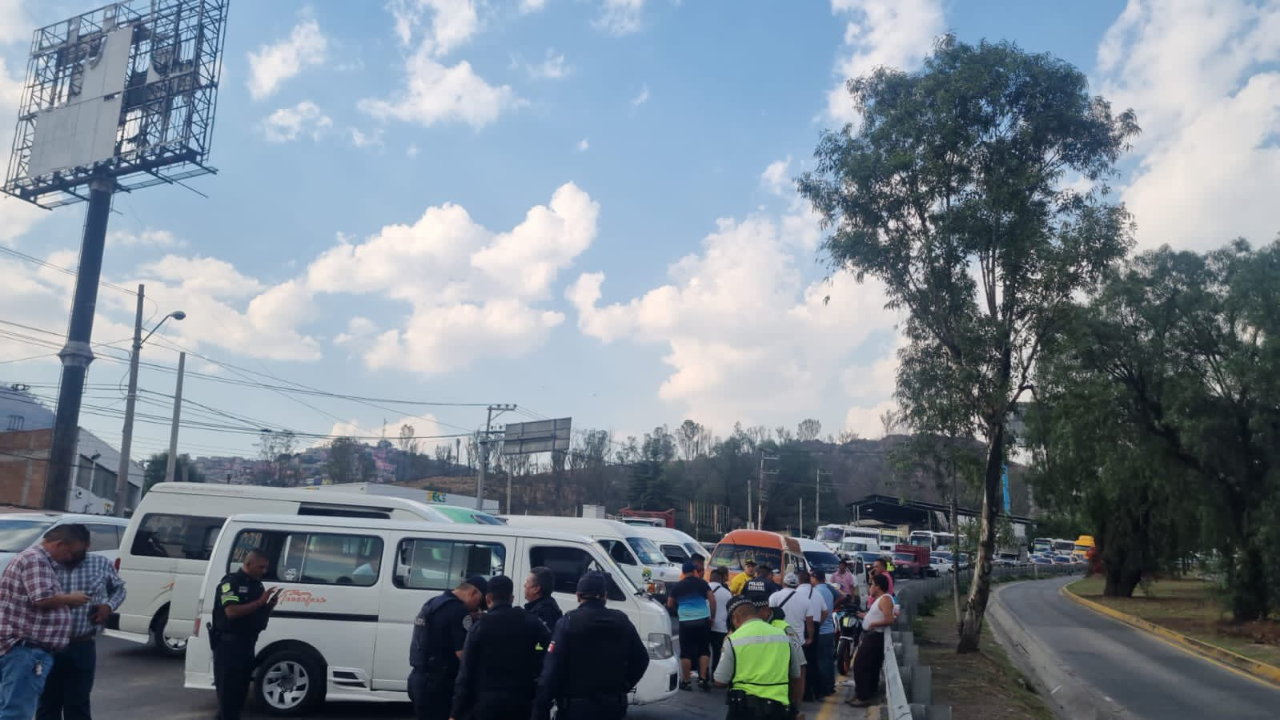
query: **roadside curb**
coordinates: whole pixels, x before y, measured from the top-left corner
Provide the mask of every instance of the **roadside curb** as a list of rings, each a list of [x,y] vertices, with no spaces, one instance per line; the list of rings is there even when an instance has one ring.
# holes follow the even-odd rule
[[[1280,687],[1280,668],[1254,660],[1194,638],[1189,637],[1165,627],[1119,611],[1083,597],[1068,589],[1069,584],[1061,586],[1060,594],[1089,609],[1135,628],[1149,633],[1189,653],[1218,663],[1258,681],[1276,687]]]

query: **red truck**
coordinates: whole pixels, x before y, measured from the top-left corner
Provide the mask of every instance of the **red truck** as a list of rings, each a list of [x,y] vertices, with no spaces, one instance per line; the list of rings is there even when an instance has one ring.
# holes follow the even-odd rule
[[[900,577],[918,577],[923,578],[932,574],[931,565],[930,548],[926,547],[907,544],[894,545],[893,560],[895,568],[894,575]]]

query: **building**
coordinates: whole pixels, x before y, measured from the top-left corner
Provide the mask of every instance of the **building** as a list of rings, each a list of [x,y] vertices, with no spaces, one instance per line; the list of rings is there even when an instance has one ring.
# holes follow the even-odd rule
[[[957,506],[957,520],[960,528],[950,528],[950,508],[949,504],[904,500],[897,497],[873,494],[848,504],[849,514],[856,524],[869,524],[874,522],[893,527],[909,526],[912,530],[930,530],[960,533],[963,527],[972,522],[980,522],[980,510]],[[1017,548],[1024,548],[1029,545],[1028,528],[1034,524],[1034,519],[1010,514],[1009,518]]]
[[[28,507],[42,507],[55,413],[44,406],[21,385],[0,387],[0,442],[0,504]],[[118,450],[84,428],[80,427],[76,455],[77,459],[65,508],[72,512],[92,514],[114,514],[120,454]],[[126,513],[140,501],[144,470],[138,463],[131,463]]]

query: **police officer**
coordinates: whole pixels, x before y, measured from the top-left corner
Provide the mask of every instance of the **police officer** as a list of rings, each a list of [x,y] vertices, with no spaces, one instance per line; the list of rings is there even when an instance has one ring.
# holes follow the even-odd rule
[[[489,610],[485,616],[475,623],[467,636],[455,690],[452,717],[476,720],[507,720],[512,717],[527,720],[531,714],[538,675],[542,665],[542,656],[550,642],[550,632],[539,618],[513,605],[514,585],[510,577],[496,576],[489,580],[486,598]]]
[[[714,677],[717,687],[729,686],[727,720],[790,720],[797,716],[802,693],[800,660],[803,654],[796,649],[785,631],[761,620],[762,606],[767,608],[767,599],[752,601],[740,595],[729,601],[730,623],[735,629],[726,639]]]
[[[266,590],[260,580],[269,569],[269,560],[263,551],[253,549],[248,552],[239,570],[222,578],[218,584],[209,635],[214,655],[214,677],[218,706],[218,720],[239,720],[255,665],[255,647],[259,634],[266,628],[270,614],[277,604],[280,587]]]
[[[481,610],[488,587],[482,576],[470,576],[451,591],[447,591],[425,603],[415,620],[409,660],[412,668],[408,681],[408,690],[417,720],[445,720],[449,718],[459,666],[468,631],[473,621],[473,615]]]
[[[576,588],[580,608],[565,615],[556,626],[538,684],[533,720],[549,720],[552,700],[557,704],[557,720],[617,720],[626,716],[627,694],[639,681],[649,665],[648,653],[636,630],[624,613],[606,608],[607,580],[601,572],[588,572],[581,577]]]
[[[524,606],[525,611],[533,614],[543,621],[549,632],[554,631],[556,625],[563,614],[557,602],[552,596],[555,584],[555,577],[553,571],[545,567],[536,567],[531,570],[524,586],[524,595],[526,602]]]
[[[804,650],[804,638],[800,637],[779,609],[768,604],[771,594],[763,580],[755,579],[747,582],[745,586],[743,596],[757,607],[757,614],[761,620],[785,632],[795,651],[799,653],[801,670],[800,690],[803,695],[807,680],[807,668],[808,660]]]

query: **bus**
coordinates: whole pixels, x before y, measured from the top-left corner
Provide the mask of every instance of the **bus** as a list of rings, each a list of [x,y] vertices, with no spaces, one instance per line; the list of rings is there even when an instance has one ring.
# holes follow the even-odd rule
[[[878,529],[856,526],[831,524],[819,526],[815,534],[815,540],[825,545],[834,552],[840,553],[844,539],[852,537],[866,539],[868,544],[873,547],[878,548],[881,542],[881,533]]]
[[[952,533],[929,531],[914,531],[910,533],[909,544],[916,546],[927,547],[933,550],[949,550],[951,546],[955,543],[955,537]]]
[[[1075,551],[1075,542],[1071,540],[1059,539],[1054,539],[1052,542],[1052,552],[1055,554],[1059,554],[1069,556]]]
[[[1053,540],[1050,538],[1034,538],[1032,545],[1032,554],[1038,555],[1051,552],[1053,548]]]

